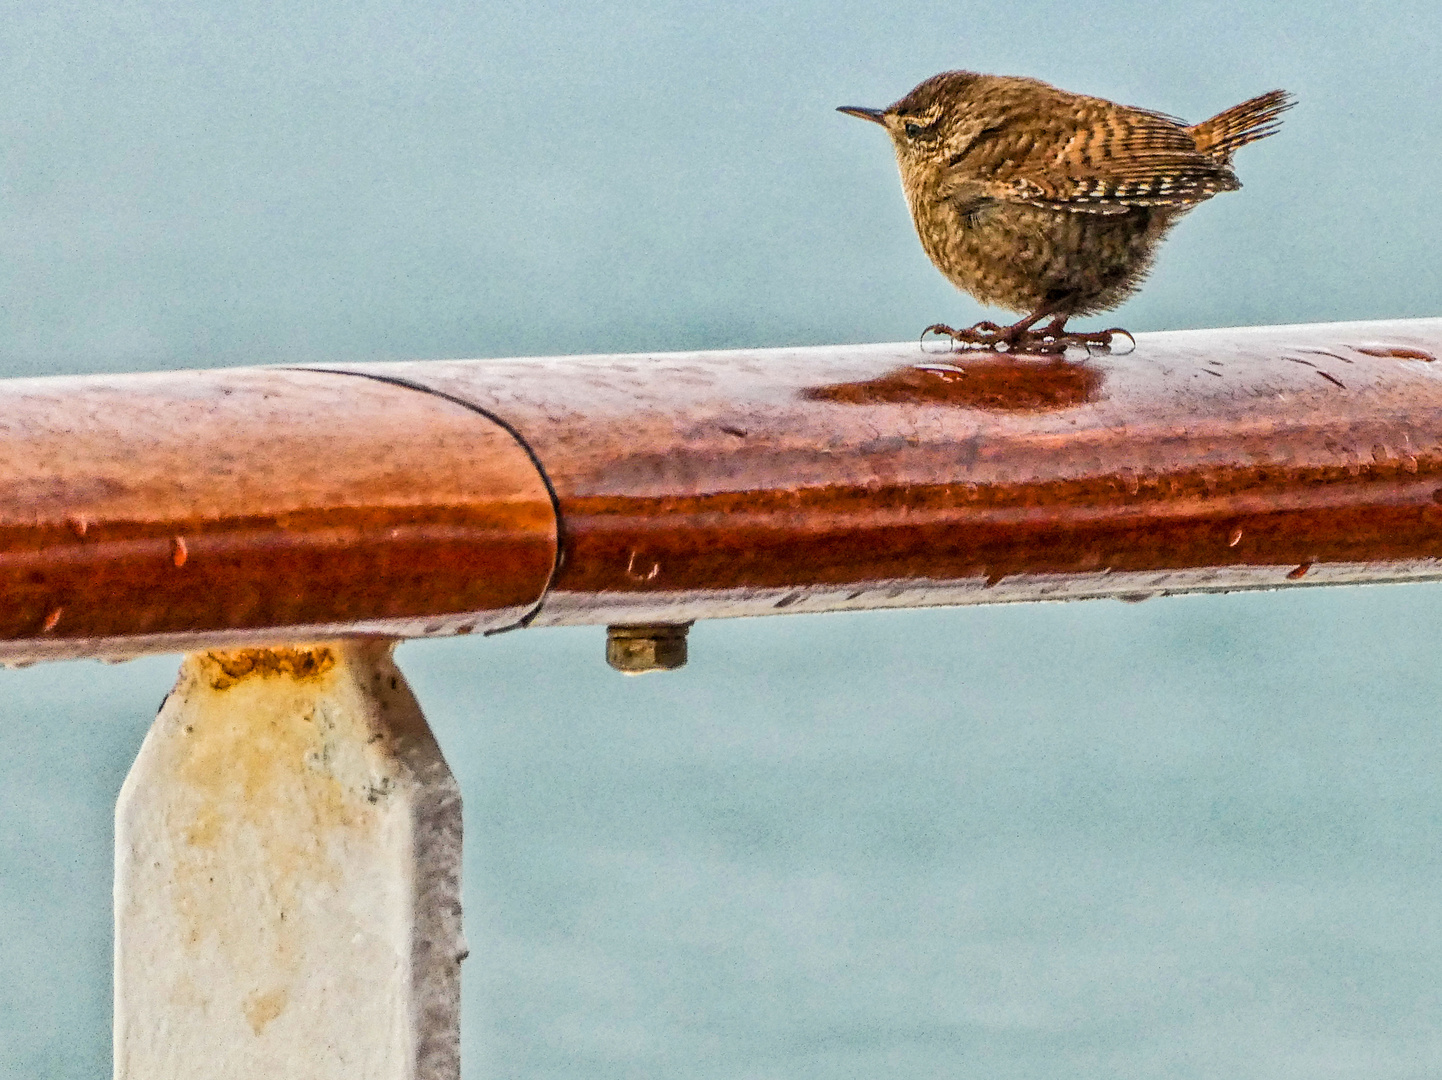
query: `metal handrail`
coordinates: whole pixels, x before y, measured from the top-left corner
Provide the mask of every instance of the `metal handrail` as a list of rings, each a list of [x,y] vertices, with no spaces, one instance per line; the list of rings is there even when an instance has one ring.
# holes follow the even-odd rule
[[[1442,577],[1442,364],[1442,319],[1139,334],[1134,351],[1080,360],[928,352],[916,343],[643,355],[234,369],[0,381],[0,659],[13,661],[356,635],[419,636],[570,623],[676,622],[733,615],[1411,580]]]

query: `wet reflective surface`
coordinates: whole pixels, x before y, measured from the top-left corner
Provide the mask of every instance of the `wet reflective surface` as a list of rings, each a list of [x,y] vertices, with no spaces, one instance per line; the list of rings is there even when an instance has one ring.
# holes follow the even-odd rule
[[[484,417],[430,395],[346,376],[242,368],[232,371],[0,382],[0,632],[0,657],[78,655],[128,647],[181,648],[198,634],[275,637],[279,628],[311,627],[311,633],[368,632],[423,633],[430,625],[461,633],[514,623],[540,598],[554,563],[555,523],[549,496],[532,463],[512,436]]]
[[[1442,377],[1422,356],[1442,348],[1442,320],[1143,334],[1129,354],[1050,359],[929,353],[914,345],[375,366],[491,408],[526,435],[556,488],[564,517],[566,558],[538,622],[638,621],[904,603],[958,603],[1438,576],[1442,563]]]
[[[1104,376],[1101,370],[1079,359],[1019,358],[1004,355],[980,356],[963,354],[908,365],[875,379],[808,388],[801,393],[806,399],[847,404],[936,404],[1003,412],[1037,412],[1067,408],[1097,400]]]
[[[130,647],[197,647],[206,635],[378,633],[412,636],[571,622],[646,623],[765,613],[1442,578],[1442,368],[1421,357],[1442,351],[1442,319],[1139,335],[1133,352],[1062,359],[926,353],[916,344],[671,354],[342,366],[323,370],[256,369],[1,383],[0,459],[0,638],[47,655]]]

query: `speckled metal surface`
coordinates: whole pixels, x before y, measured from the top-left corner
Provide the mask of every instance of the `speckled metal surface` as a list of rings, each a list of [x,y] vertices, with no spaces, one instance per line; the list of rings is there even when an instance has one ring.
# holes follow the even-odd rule
[[[552,501],[533,463],[513,436],[483,415],[430,395],[347,377],[274,368],[0,381],[0,659],[11,661],[362,634],[394,636],[481,630],[512,624],[534,608],[554,567],[556,527]]]
[[[1142,334],[1131,353],[1057,359],[924,351],[919,344],[259,369],[0,382],[0,658],[18,659],[357,634],[416,636],[545,624],[674,622],[746,614],[1164,593],[1442,578],[1442,363],[1442,319]]]
[[[1173,592],[1442,577],[1442,367],[1442,319],[1142,334],[1130,353],[1061,361],[971,353],[931,354],[914,344],[675,354],[368,365],[351,370],[425,385],[495,412],[526,438],[555,486],[563,516],[564,560],[535,624],[695,619],[728,615],[1113,595],[1132,599]]]

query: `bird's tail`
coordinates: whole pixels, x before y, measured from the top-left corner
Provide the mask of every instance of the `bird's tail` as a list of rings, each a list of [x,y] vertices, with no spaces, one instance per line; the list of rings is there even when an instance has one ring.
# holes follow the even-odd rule
[[[1234,150],[1273,134],[1280,128],[1281,114],[1295,105],[1295,99],[1284,90],[1274,90],[1244,102],[1190,128],[1199,151],[1221,164],[1228,164]]]

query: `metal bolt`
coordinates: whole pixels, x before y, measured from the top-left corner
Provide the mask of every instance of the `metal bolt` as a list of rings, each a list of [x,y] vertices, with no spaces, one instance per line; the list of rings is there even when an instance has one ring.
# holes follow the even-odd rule
[[[649,672],[673,670],[684,666],[687,661],[687,636],[691,623],[681,624],[610,625],[607,629],[606,662],[614,669],[628,675],[635,675]]]

